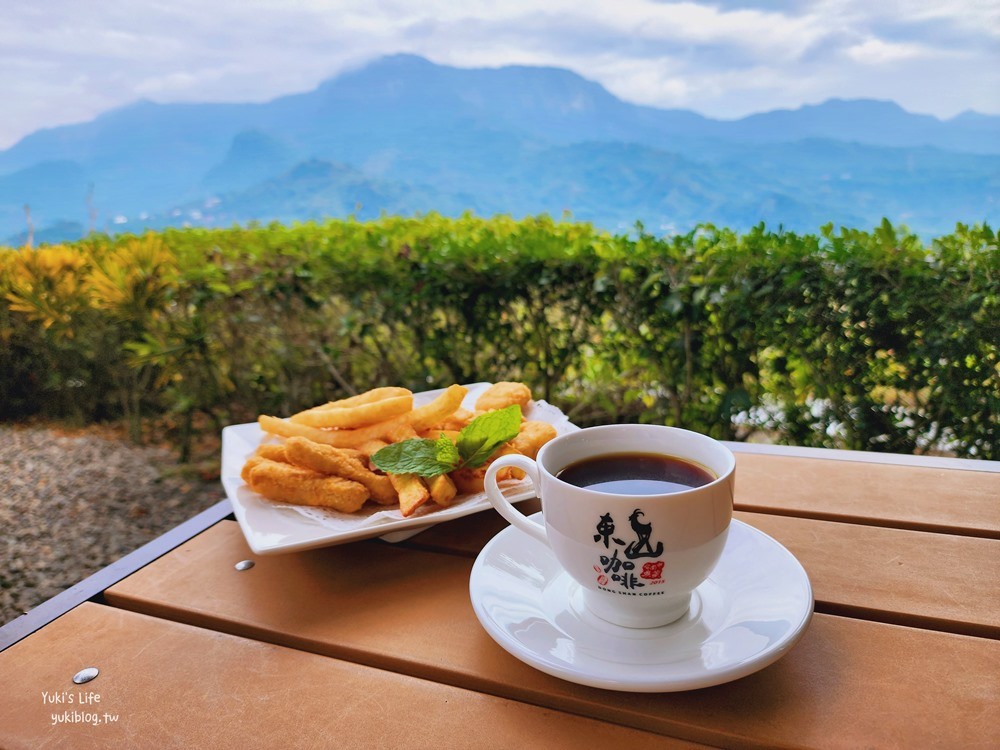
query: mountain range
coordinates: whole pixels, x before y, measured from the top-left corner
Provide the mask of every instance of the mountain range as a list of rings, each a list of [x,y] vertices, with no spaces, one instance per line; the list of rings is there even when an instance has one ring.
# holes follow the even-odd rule
[[[953,231],[956,222],[1000,224],[1000,117],[967,112],[947,120],[910,113],[890,101],[838,100],[729,120],[712,119],[690,111],[639,106],[618,99],[601,86],[565,69],[517,66],[488,69],[462,69],[438,65],[413,55],[394,55],[328,80],[312,91],[280,97],[262,104],[164,104],[142,101],[104,113],[90,122],[38,130],[0,153],[0,237],[13,246],[25,242],[28,206],[36,242],[71,240],[89,231],[131,231],[175,225],[222,226],[253,221],[285,221],[424,212],[571,216],[618,232],[642,221],[651,231],[682,231],[704,221],[742,230],[761,221],[799,231],[813,231],[826,222],[868,229],[885,217],[928,237]]]

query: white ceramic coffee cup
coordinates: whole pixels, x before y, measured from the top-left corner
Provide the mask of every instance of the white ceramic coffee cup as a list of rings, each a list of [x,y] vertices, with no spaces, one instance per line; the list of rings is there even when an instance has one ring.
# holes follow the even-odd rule
[[[666,625],[682,617],[689,608],[692,591],[708,577],[723,552],[732,516],[735,466],[733,453],[718,441],[701,434],[677,428],[654,425],[627,424],[592,427],[559,436],[542,447],[535,460],[523,455],[503,455],[491,463],[485,476],[485,491],[494,507],[508,522],[550,547],[559,563],[582,588],[584,605],[596,616],[620,626],[643,628]],[[572,463],[597,456],[624,453],[663,454],[705,467],[716,479],[705,485],[679,492],[652,495],[614,494],[572,485],[555,476]],[[515,467],[526,472],[542,502],[544,526],[521,514],[501,493],[495,475],[503,467]]]

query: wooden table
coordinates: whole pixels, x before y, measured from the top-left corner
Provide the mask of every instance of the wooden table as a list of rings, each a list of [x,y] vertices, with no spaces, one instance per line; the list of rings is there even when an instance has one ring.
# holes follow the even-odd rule
[[[834,451],[734,445],[738,460],[736,517],[776,538],[802,562],[814,585],[815,614],[801,641],[780,661],[748,677],[716,687],[677,693],[620,693],[577,685],[536,671],[502,650],[479,625],[470,603],[468,581],[475,555],[506,524],[492,510],[433,528],[397,545],[375,540],[286,555],[254,557],[234,520],[208,518],[174,549],[151,546],[141,564],[96,581],[119,579],[33,632],[17,621],[0,631],[16,642],[1,653],[0,744],[3,748],[494,747],[498,748],[799,747],[997,748],[1000,744],[1000,469],[996,462],[925,459]],[[70,681],[79,669],[98,666],[100,676],[83,686]],[[249,558],[255,567],[240,571],[233,565]]]

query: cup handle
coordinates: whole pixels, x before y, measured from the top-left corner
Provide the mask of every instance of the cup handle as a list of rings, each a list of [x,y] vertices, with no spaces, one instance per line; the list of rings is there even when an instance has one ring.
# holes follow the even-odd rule
[[[486,494],[494,508],[511,524],[548,546],[547,534],[544,526],[530,519],[515,508],[500,490],[496,477],[499,470],[506,467],[513,467],[523,470],[530,479],[537,494],[540,486],[538,470],[535,461],[526,456],[513,454],[501,455],[491,463],[487,470],[484,480],[484,486]]]

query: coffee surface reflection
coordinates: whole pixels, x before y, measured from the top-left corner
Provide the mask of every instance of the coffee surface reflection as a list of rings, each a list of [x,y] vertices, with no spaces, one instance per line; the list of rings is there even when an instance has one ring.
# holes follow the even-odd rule
[[[556,474],[557,478],[575,486],[606,493],[633,495],[652,495],[676,493],[707,485],[717,478],[709,471],[694,463],[664,454],[628,452],[594,456],[570,464]]]

